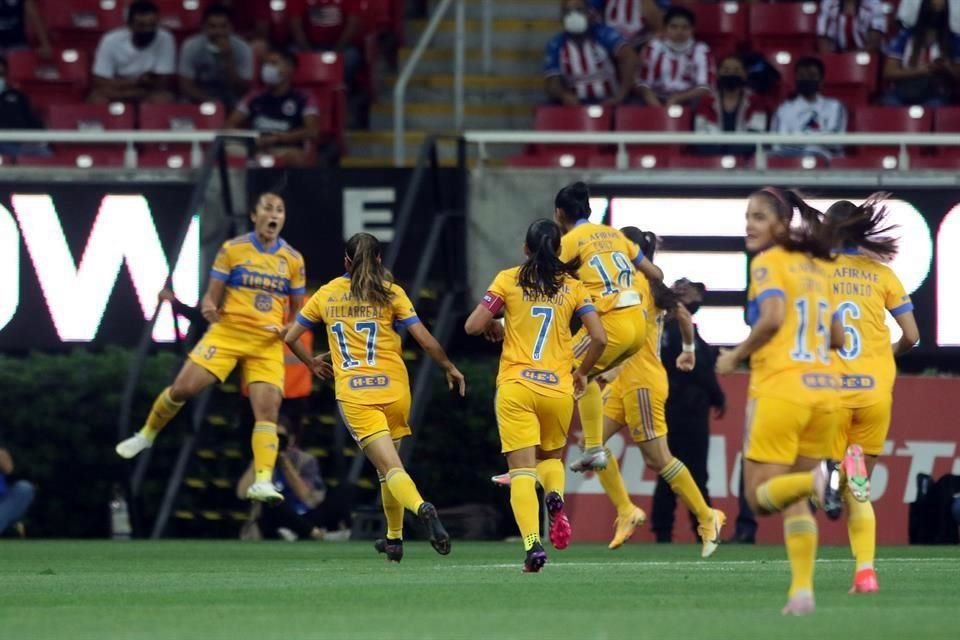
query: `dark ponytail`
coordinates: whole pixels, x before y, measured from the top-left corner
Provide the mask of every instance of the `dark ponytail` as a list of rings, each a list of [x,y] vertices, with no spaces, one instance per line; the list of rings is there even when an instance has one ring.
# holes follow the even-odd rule
[[[382,266],[380,244],[375,237],[367,233],[357,233],[350,238],[346,246],[346,255],[351,261],[350,274],[351,278],[350,291],[351,295],[354,300],[366,302],[379,307],[388,306],[391,302],[393,295],[390,286],[392,282],[392,275]]]
[[[565,220],[570,223],[575,223],[580,220],[589,218],[591,211],[589,202],[590,196],[589,189],[585,183],[581,182],[575,182],[561,189],[557,194],[555,198],[555,208],[561,211]]]
[[[874,193],[860,206],[848,201],[839,201],[830,207],[825,215],[833,240],[833,247],[840,249],[862,249],[884,260],[890,260],[897,254],[898,241],[888,235],[897,225],[885,225],[888,209],[882,204],[889,194],[883,193]]]
[[[806,203],[800,194],[793,190],[784,190],[774,187],[766,187],[755,192],[750,197],[764,197],[774,210],[777,216],[787,229],[786,237],[776,240],[779,244],[789,251],[808,253],[815,257],[828,260],[832,259],[833,241],[831,229],[824,221],[824,216],[820,211]],[[794,209],[798,212],[800,217],[800,225],[792,225]]]
[[[653,261],[658,246],[658,237],[651,231],[643,231],[636,227],[628,226],[619,229],[627,238],[639,246],[640,250],[647,259]],[[656,307],[663,310],[673,310],[680,302],[679,298],[675,292],[664,284],[661,280],[648,280]]]
[[[525,242],[529,257],[519,271],[518,282],[523,291],[531,296],[543,296],[551,299],[559,292],[566,276],[576,277],[580,264],[579,258],[566,263],[561,261],[558,256],[561,244],[561,230],[552,220],[538,219],[531,224],[527,232]]]

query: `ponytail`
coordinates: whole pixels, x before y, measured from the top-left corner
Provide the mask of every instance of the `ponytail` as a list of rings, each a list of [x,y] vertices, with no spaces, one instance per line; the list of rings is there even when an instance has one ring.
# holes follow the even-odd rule
[[[806,203],[800,194],[793,190],[784,190],[774,187],[766,187],[753,193],[751,197],[765,197],[787,229],[786,236],[776,241],[788,251],[808,253],[815,257],[828,260],[832,259],[833,240],[830,226],[825,223],[823,213]],[[799,226],[792,224],[794,210],[798,211],[800,218]]]
[[[380,259],[381,255],[380,244],[375,237],[367,233],[357,233],[350,238],[346,246],[346,257],[350,259],[350,293],[354,300],[366,302],[378,307],[388,306],[391,302],[393,295],[390,286],[393,280],[392,276],[383,266]]]
[[[589,218],[591,211],[589,202],[590,196],[589,189],[585,183],[581,182],[575,182],[561,189],[557,194],[555,198],[555,208],[561,211],[564,219],[570,223],[575,223],[580,220]]]
[[[627,238],[639,246],[640,250],[647,259],[653,261],[658,243],[658,237],[651,231],[643,231],[636,227],[628,226],[619,229]],[[680,302],[679,296],[672,289],[668,287],[660,280],[648,280],[655,306],[663,310],[673,310]],[[637,277],[646,277],[641,274]]]
[[[552,220],[538,219],[529,226],[525,242],[529,259],[521,266],[518,276],[518,283],[525,293],[531,296],[543,296],[551,299],[559,292],[566,276],[576,277],[580,264],[579,258],[568,262],[562,262],[558,256],[561,244],[561,230]]]
[[[858,206],[848,201],[839,201],[831,206],[826,213],[826,221],[831,233],[834,249],[862,249],[885,261],[892,259],[898,251],[898,240],[888,235],[897,225],[885,225],[888,210],[883,202],[890,194],[882,193],[874,193],[862,204]]]

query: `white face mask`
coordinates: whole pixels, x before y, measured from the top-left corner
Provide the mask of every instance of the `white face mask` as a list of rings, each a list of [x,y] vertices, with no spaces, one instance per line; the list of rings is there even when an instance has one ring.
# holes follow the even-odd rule
[[[261,73],[261,79],[264,84],[269,85],[277,85],[280,81],[280,73],[277,65],[266,63],[262,66]]]
[[[6,81],[5,77],[0,77],[0,93],[3,93],[6,89]]]
[[[584,12],[577,10],[565,14],[563,21],[565,32],[576,35],[585,33],[589,27],[589,23],[587,15]]]

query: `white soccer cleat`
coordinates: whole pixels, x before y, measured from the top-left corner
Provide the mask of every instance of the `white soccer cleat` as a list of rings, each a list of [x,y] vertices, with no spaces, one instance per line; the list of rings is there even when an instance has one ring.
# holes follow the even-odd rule
[[[608,459],[605,447],[595,447],[585,451],[580,458],[571,465],[570,469],[575,472],[580,472],[602,470],[608,466]]]
[[[116,445],[115,450],[118,455],[125,459],[132,459],[144,450],[151,447],[152,443],[149,439],[138,432],[134,435],[121,442]]]
[[[254,482],[248,489],[245,496],[248,500],[272,504],[282,503],[284,499],[282,494],[278,492],[271,482]]]
[[[789,598],[788,602],[782,610],[782,615],[801,616],[813,614],[815,611],[815,602],[812,593],[800,593]]]

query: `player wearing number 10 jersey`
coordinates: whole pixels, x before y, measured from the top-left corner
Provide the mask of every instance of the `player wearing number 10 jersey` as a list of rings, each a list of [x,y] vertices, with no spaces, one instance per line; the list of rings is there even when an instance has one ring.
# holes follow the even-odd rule
[[[848,201],[836,202],[826,213],[828,220],[840,224],[849,220],[859,221],[837,232],[834,243],[838,254],[833,265],[833,287],[838,306],[836,313],[844,331],[844,344],[837,352],[836,368],[841,377],[839,425],[837,437],[831,456],[837,459],[843,458],[847,485],[844,495],[849,537],[856,564],[852,593],[876,592],[879,588],[873,565],[876,540],[876,519],[871,503],[862,499],[869,489],[869,479],[878,457],[883,451],[890,424],[896,366],[893,358],[911,349],[919,339],[912,302],[893,270],[879,260],[893,259],[897,249],[895,240],[885,236],[892,228],[884,225],[886,211],[882,204],[882,195],[871,197],[859,207]],[[893,346],[885,321],[887,313],[891,313],[902,330],[902,338]]]
[[[389,560],[398,562],[402,557],[402,529],[404,507],[417,514],[426,527],[434,550],[443,555],[450,553],[450,539],[438,518],[435,507],[424,500],[402,464],[398,452],[402,439],[411,433],[408,423],[411,398],[407,371],[402,356],[400,329],[404,327],[444,371],[451,389],[456,385],[461,396],[465,391],[464,379],[439,344],[420,321],[407,295],[382,265],[379,242],[370,234],[360,233],[353,236],[346,245],[345,265],[347,273],[321,287],[306,304],[285,337],[288,345],[308,366],[317,367],[317,360],[304,349],[298,339],[303,332],[322,323],[327,326],[335,383],[335,393],[343,422],[377,470],[381,481],[381,494],[388,528],[386,538],[379,540],[376,546]]]

